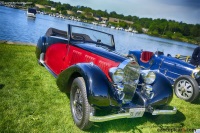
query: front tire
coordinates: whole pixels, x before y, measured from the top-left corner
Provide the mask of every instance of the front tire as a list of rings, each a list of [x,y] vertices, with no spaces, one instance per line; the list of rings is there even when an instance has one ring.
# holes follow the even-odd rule
[[[189,102],[193,102],[196,98],[197,100],[197,98],[199,94],[199,87],[196,81],[196,80],[189,76],[185,75],[183,76],[181,76],[175,81],[174,86],[174,91],[177,97],[184,100]]]
[[[90,121],[89,120],[90,113],[92,113],[94,112],[92,107],[89,104],[87,98],[86,87],[84,79],[82,77],[78,77],[73,80],[70,93],[70,103],[71,111],[74,122],[77,126],[78,127],[82,130],[84,130],[88,129],[92,126],[92,122]]]

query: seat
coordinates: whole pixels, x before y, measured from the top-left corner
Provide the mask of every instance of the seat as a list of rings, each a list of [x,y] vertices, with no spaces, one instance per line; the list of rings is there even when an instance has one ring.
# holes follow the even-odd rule
[[[141,57],[140,60],[145,63],[149,62],[149,61],[153,55],[153,52],[148,51],[144,51],[141,53]]]

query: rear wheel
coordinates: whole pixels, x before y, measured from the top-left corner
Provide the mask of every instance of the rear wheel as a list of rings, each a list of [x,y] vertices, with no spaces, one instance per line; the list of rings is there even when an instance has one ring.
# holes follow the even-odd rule
[[[193,101],[198,97],[199,93],[199,87],[196,81],[196,80],[189,76],[183,75],[185,76],[181,76],[175,81],[174,86],[174,91],[177,97],[178,97],[186,101],[191,102]]]
[[[84,79],[82,77],[78,77],[73,80],[71,89],[70,94],[70,103],[72,115],[73,119],[75,123],[81,130],[85,130],[91,127],[92,126],[92,122],[90,121],[89,120],[90,113],[92,113],[94,112],[93,109],[89,104],[87,98],[86,88]]]

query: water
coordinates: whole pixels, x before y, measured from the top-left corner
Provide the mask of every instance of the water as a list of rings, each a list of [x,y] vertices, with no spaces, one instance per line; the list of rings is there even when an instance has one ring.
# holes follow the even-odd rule
[[[9,8],[2,6],[0,6],[0,40],[4,40],[21,42],[32,43],[36,44],[40,36],[44,35],[48,28],[53,27],[62,30],[67,30],[67,24],[79,25],[88,27],[107,32],[113,34],[115,38],[116,47],[116,51],[121,52],[119,53],[127,54],[129,50],[142,50],[140,49],[152,51],[154,52],[158,50],[162,51],[166,54],[170,54],[173,56],[177,54],[187,55],[191,55],[195,47],[197,47],[196,45],[182,42],[165,39],[150,36],[143,34],[135,34],[123,31],[120,31],[108,28],[97,26],[90,24],[57,18],[46,15],[37,14],[37,15],[36,19],[26,17],[26,11],[15,9]]]

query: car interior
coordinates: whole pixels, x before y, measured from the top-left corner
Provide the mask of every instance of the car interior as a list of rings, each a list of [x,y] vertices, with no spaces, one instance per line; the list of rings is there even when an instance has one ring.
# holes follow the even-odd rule
[[[147,51],[142,51],[140,60],[144,63],[150,62],[149,61],[154,54],[153,52]]]

